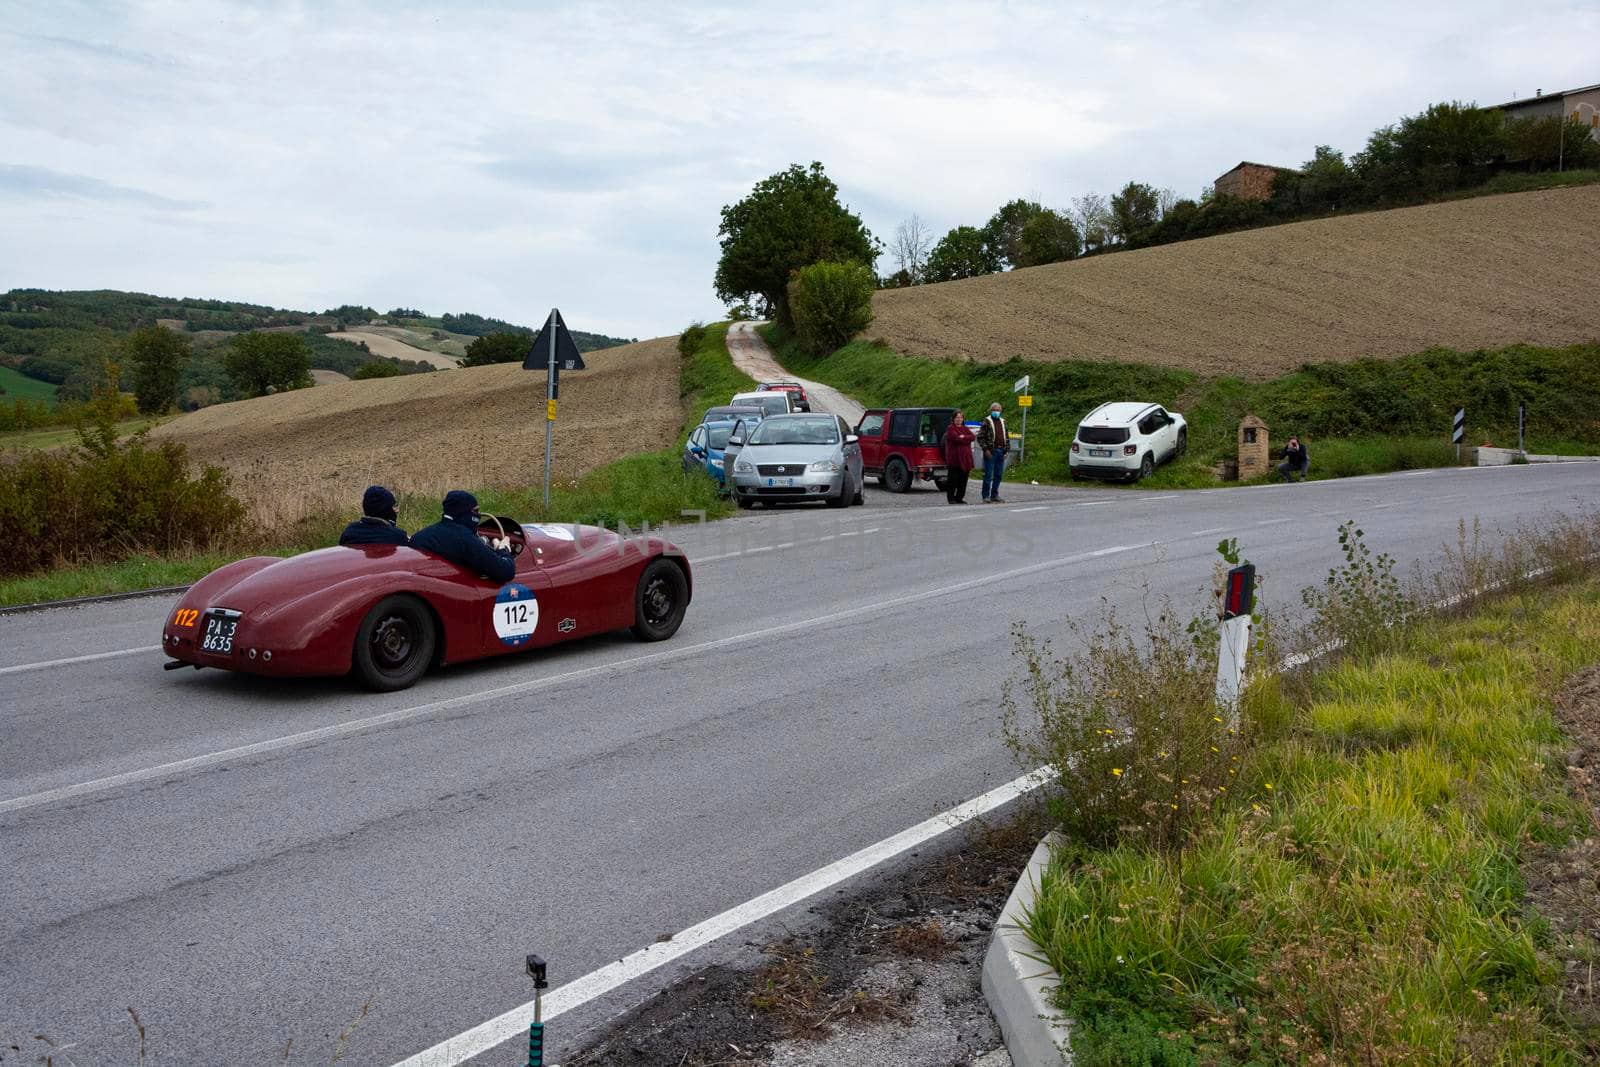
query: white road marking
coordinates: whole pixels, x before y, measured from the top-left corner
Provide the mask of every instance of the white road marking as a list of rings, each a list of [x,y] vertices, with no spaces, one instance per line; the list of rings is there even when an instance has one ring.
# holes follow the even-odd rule
[[[933,523],[942,523],[960,521],[966,521],[978,517],[974,514],[964,514],[962,515],[950,516],[928,520]]]
[[[1192,532],[1189,536],[1201,536],[1214,533],[1222,532],[1228,529],[1228,527],[1216,527]]]
[[[1040,787],[1051,779],[1049,770],[1041,768],[699,923],[550,991],[541,1000],[545,1022],[582,1006],[650,972],[898,856]],[[525,1035],[534,1010],[532,1000],[399,1062],[395,1067],[454,1067],[509,1040]]]
[[[865,534],[869,534],[873,533],[880,532],[881,527],[873,527],[862,530],[861,533]]]
[[[142,646],[140,647],[76,656],[53,660],[22,664],[0,668],[0,675],[37,670],[139,654],[145,654],[160,651],[161,646]]]
[[[1030,512],[1049,509],[1047,505],[1041,505],[1029,507],[1013,508],[1007,509],[1011,513],[1019,513]]]
[[[774,550],[775,546],[762,546],[746,550],[745,554],[748,555],[772,551]]]
[[[1295,515],[1277,518],[1257,521],[1254,525],[1258,527],[1295,521]]]
[[[1086,507],[1102,505],[1111,503],[1113,501],[1107,500],[1098,500],[1094,501],[1090,501],[1073,504],[1068,506],[1077,507]]]
[[[880,616],[884,611],[998,583],[1095,558],[1149,546],[1150,541],[1073,554],[835,612],[654,653],[650,653],[424,703],[384,713],[96,779],[0,801],[0,815],[230,761],[348,736],[434,713],[586,679],[671,662],[736,645],[799,632],[855,618]]]

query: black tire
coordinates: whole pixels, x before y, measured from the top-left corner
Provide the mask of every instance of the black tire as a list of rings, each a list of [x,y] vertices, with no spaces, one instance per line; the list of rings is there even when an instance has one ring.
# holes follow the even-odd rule
[[[635,622],[631,629],[636,636],[645,641],[659,641],[668,639],[676,633],[685,615],[689,597],[687,581],[683,571],[674,563],[658,557],[645,566],[636,585],[635,600]]]
[[[825,498],[826,506],[832,508],[842,508],[847,506],[854,495],[847,470],[842,478],[840,491],[837,495]]]
[[[858,484],[851,502],[853,506],[865,505],[864,490],[864,479],[862,484]]]
[[[1185,454],[1187,450],[1187,433],[1186,428],[1180,430],[1177,439],[1175,456],[1181,456]]]
[[[904,493],[910,488],[911,480],[909,469],[904,460],[898,457],[894,457],[889,460],[884,469],[884,473],[881,480],[886,489],[891,492]]]
[[[942,492],[947,492],[948,483],[948,479],[943,477],[935,477],[934,481],[937,489]]]
[[[1141,461],[1139,469],[1133,480],[1138,481],[1149,477],[1154,472],[1155,466],[1153,455],[1147,452]]]
[[[432,615],[424,604],[414,596],[394,595],[383,599],[369,611],[358,630],[353,653],[354,670],[364,685],[375,691],[386,692],[408,688],[421,678],[433,662],[438,637]]]
[[[735,496],[735,500],[738,507],[742,510],[748,510],[753,507],[754,501],[743,496]]]

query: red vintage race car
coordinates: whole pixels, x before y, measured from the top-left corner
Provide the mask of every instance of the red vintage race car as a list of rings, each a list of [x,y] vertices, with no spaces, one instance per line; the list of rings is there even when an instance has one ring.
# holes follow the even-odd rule
[[[500,584],[429,553],[406,546],[372,545],[327,548],[289,557],[256,556],[214,570],[188,590],[162,628],[168,670],[190,665],[280,676],[355,675],[373,690],[388,691],[409,687],[431,667],[514,653],[626,627],[648,642],[667,639],[678,630],[693,592],[690,568],[681,551],[660,537],[623,537],[602,528],[572,525],[522,525],[503,517],[485,516],[477,531],[484,541],[508,543],[517,560],[513,581]]]

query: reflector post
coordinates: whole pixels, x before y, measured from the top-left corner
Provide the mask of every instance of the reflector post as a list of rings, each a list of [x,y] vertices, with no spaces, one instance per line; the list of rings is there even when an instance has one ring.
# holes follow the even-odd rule
[[[1225,619],[1251,615],[1253,608],[1253,592],[1255,573],[1255,567],[1251,564],[1245,564],[1231,569],[1227,576],[1227,588],[1223,615]]]

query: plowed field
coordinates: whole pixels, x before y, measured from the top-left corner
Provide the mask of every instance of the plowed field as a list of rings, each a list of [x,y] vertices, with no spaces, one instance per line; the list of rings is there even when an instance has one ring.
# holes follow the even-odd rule
[[[276,524],[332,507],[352,507],[366,485],[378,482],[403,491],[440,491],[453,487],[537,485],[542,477],[546,375],[509,364],[335,384],[205,408],[160,426],[151,436],[185,442],[192,458],[225,466],[261,523]],[[584,354],[587,370],[563,375],[555,437],[553,476],[566,479],[626,455],[670,445],[681,428],[676,339],[668,337]]]
[[[874,299],[875,319],[863,336],[886,339],[901,354],[998,362],[1008,359],[1128,361],[1265,380],[1308,362],[1396,356],[1438,345],[1467,349],[1516,343],[1566,344],[1600,339],[1600,189],[1593,186],[1488,197],[1293,224],[947,283],[879,292]]]

